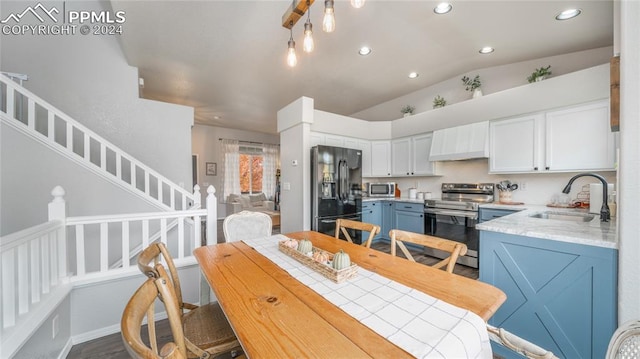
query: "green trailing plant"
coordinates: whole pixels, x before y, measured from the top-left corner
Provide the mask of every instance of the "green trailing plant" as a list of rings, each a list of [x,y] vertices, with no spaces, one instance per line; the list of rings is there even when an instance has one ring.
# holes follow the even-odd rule
[[[462,77],[462,81],[465,86],[465,90],[468,91],[472,92],[476,89],[480,87],[481,87],[481,83],[479,75],[476,75],[473,79],[469,78],[470,77],[464,76]]]
[[[415,107],[413,106],[407,105],[401,108],[401,113],[406,114],[413,114]]]
[[[535,70],[527,79],[529,83],[532,83],[540,80],[537,79],[543,79],[551,75],[552,73],[550,69],[551,65],[546,66],[548,67],[542,67]]]
[[[438,95],[434,98],[433,103],[433,108],[437,108],[444,107],[446,104],[447,103],[445,99],[439,95]]]

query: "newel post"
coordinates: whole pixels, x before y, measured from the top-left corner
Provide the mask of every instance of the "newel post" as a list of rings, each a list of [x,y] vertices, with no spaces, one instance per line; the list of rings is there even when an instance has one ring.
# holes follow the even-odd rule
[[[217,200],[215,194],[216,190],[211,184],[207,189],[206,206],[207,214],[206,229],[206,233],[207,245],[217,244]]]
[[[201,208],[201,199],[200,186],[197,184],[195,184],[193,190],[194,203],[193,208]]]
[[[66,201],[64,200],[65,190],[60,186],[55,186],[51,192],[53,199],[48,205],[48,221],[58,220],[63,223],[57,231],[57,235],[58,253],[57,252],[58,277],[62,278],[67,276],[66,241]]]
[[[54,220],[65,220],[66,216],[66,203],[64,199],[65,191],[61,186],[55,186],[51,192],[53,199],[48,205],[48,217],[49,221]]]

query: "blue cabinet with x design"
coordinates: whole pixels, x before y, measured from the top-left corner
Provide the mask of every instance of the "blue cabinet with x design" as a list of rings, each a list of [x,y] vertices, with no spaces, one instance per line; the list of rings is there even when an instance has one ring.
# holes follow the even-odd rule
[[[486,231],[480,231],[480,268],[479,279],[503,290],[507,296],[507,300],[490,320],[490,324],[503,328],[564,358],[604,358],[610,338],[617,326],[617,250],[615,249]],[[506,357],[520,357],[515,354],[499,353]]]

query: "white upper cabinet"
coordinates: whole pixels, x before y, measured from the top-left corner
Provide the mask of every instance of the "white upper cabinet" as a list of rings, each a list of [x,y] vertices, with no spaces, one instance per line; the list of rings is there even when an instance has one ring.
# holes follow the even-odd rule
[[[542,113],[505,120],[490,122],[490,172],[512,173],[538,171],[541,158],[540,153],[543,149],[541,142],[542,133],[542,129],[544,125],[544,117]]]
[[[325,137],[325,145],[330,146],[341,147],[345,147],[344,145],[345,141],[345,137],[336,135],[326,134]]]
[[[609,113],[609,100],[598,102],[546,113],[546,169],[552,171],[597,170],[615,170],[615,147],[614,134],[610,131]]]
[[[371,156],[371,142],[366,140],[358,140],[356,148],[361,150],[362,154],[361,158],[362,162],[362,177],[371,177],[371,169],[372,165]]]
[[[428,160],[433,136],[431,133],[421,135],[405,138],[393,140],[391,145],[392,161],[392,175],[395,176],[435,175],[435,163]]]
[[[371,177],[387,177],[391,176],[391,141],[385,140],[383,141],[371,141]]]
[[[609,100],[604,100],[553,111],[510,119],[490,122],[490,172],[495,173],[588,171],[615,170],[615,145],[614,136],[609,127]]]
[[[406,176],[410,175],[411,169],[411,138],[403,138],[391,141],[391,148],[392,158],[391,163],[393,176]]]

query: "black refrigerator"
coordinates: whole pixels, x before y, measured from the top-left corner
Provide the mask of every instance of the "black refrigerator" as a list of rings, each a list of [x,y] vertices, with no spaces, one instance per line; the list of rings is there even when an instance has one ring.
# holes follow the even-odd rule
[[[311,149],[311,224],[312,230],[334,236],[336,220],[342,218],[361,221],[362,209],[362,173],[361,169],[362,159],[362,154],[360,150],[329,146],[318,145]],[[349,233],[354,242],[360,244],[362,240],[361,230],[360,231]]]

